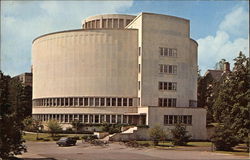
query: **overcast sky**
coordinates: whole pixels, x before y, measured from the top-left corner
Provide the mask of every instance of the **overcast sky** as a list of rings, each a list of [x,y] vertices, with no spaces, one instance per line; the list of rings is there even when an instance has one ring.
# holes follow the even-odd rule
[[[132,14],[136,15],[141,12],[150,12],[171,15],[185,18],[190,20],[191,28],[191,37],[199,43],[198,54],[199,59],[198,64],[203,73],[208,69],[213,68],[216,62],[223,58],[230,62],[237,56],[240,51],[249,56],[249,8],[248,1],[234,1],[92,1],[94,2],[86,1],[1,1],[1,70],[6,74],[13,76],[21,73],[30,71],[31,61],[31,47],[33,39],[43,34],[62,30],[77,29],[81,29],[81,21],[85,18],[89,16],[101,14],[113,13]]]

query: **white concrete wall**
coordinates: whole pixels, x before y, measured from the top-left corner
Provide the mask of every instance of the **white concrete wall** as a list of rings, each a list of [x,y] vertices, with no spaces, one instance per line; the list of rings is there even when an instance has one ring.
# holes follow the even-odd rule
[[[177,108],[159,107],[139,107],[138,109],[138,113],[146,113],[148,117],[148,121],[147,125],[149,125],[149,127],[154,127],[155,125],[159,125],[163,126],[164,129],[169,131],[174,128],[174,125],[164,125],[164,115],[192,115],[192,125],[186,125],[187,132],[188,131],[191,135],[193,140],[194,139],[200,139],[205,140],[207,139],[206,120],[206,110],[202,108]]]
[[[138,58],[138,63],[141,63],[141,74],[138,74],[138,80],[141,81],[141,90],[138,91],[138,96],[141,97],[141,106],[158,106],[158,98],[177,98],[177,107],[189,107],[189,100],[197,100],[197,44],[192,40],[190,40],[189,34],[189,21],[185,19],[164,15],[153,14],[149,13],[142,13],[135,18],[126,28],[138,28],[138,46],[141,46],[142,50],[142,56]],[[177,75],[173,75],[159,74],[159,64],[177,65]],[[173,82],[177,82],[177,91],[159,91],[158,86],[159,81]],[[173,48],[177,48],[177,58],[171,57],[161,57],[159,51],[159,47]]]
[[[54,97],[92,96],[109,97],[137,97],[137,70],[134,68],[137,68],[137,30],[81,30],[64,32],[46,35],[35,40],[32,47],[33,73],[33,99],[39,98]]]

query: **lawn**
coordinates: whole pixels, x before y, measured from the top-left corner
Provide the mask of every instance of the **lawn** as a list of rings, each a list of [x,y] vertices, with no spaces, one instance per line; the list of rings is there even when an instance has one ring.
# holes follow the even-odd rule
[[[158,148],[161,149],[173,149],[177,150],[181,149],[181,150],[185,149],[190,150],[202,150],[202,147],[204,150],[204,147],[209,149],[210,152],[212,145],[212,143],[210,142],[187,142],[189,143],[185,146],[175,146],[169,141],[159,142],[159,145],[157,146],[153,146],[153,142],[151,141],[137,141],[138,143],[143,145],[144,144],[148,144],[152,147]],[[213,151],[219,153],[232,154],[242,156],[249,156],[249,154],[250,153],[246,152],[246,145],[244,144],[239,144],[241,145],[235,146],[233,151]]]
[[[38,133],[38,136],[37,133],[25,133],[24,132],[23,137],[26,141],[54,141],[52,137],[51,138],[51,134],[47,133]],[[72,137],[79,136],[80,138],[85,135],[90,135],[88,134],[58,134],[54,137],[57,139],[61,137]],[[38,137],[40,140],[37,140],[37,135]]]
[[[188,142],[187,146],[185,147],[191,147],[189,146],[196,147],[209,147],[211,146],[211,142]],[[164,146],[169,147],[170,145],[170,147],[172,146],[173,148],[173,143],[172,145],[171,141],[167,141],[161,142],[160,140],[159,145],[159,146],[163,146],[164,148]],[[138,141],[139,144],[144,144],[149,143],[147,144],[153,145],[153,142],[151,141]]]

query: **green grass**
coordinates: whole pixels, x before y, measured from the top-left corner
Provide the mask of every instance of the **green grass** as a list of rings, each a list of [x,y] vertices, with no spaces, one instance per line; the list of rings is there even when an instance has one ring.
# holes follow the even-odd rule
[[[212,143],[210,142],[188,142],[187,146],[188,144],[188,146],[201,147],[211,147]]]
[[[191,147],[189,146],[198,147],[209,147],[211,146],[211,142],[188,142],[187,146],[185,147]],[[163,141],[165,142],[160,141],[159,144],[159,146],[167,146],[165,147],[173,146],[173,144],[169,141]],[[153,142],[151,141],[136,141],[140,144],[144,144],[147,143],[151,145],[153,145]]]
[[[23,138],[27,141],[45,141],[43,140],[37,140],[36,137],[37,139],[37,135],[36,133],[32,134],[34,133],[25,133],[24,135],[23,133]],[[80,138],[85,135],[89,135],[87,134],[58,134],[54,137],[58,138],[63,137],[70,137],[79,136]],[[48,141],[54,141],[52,137],[51,138],[51,134],[47,133],[38,133],[38,138],[48,139]]]

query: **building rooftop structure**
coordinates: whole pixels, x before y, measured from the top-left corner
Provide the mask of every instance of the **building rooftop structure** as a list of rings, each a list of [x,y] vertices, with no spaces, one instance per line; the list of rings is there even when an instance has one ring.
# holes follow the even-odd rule
[[[26,72],[27,73],[23,73],[19,75],[12,77],[14,78],[18,78],[23,86],[31,86],[32,88],[32,73]]]

